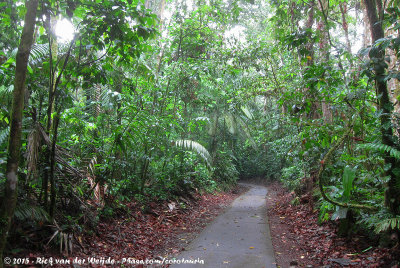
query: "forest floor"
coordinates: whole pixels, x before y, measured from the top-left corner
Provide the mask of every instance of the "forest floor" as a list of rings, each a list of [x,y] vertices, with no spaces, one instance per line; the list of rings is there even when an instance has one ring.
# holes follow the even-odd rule
[[[267,197],[268,216],[269,220],[272,240],[274,246],[276,261],[279,267],[327,267],[331,268],[336,267],[382,267],[399,268],[398,262],[400,259],[399,247],[390,249],[378,247],[378,241],[371,241],[365,234],[361,233],[354,234],[346,238],[337,236],[337,224],[331,221],[318,225],[318,212],[315,210],[311,210],[309,204],[291,205],[294,195],[286,190],[280,183],[275,182],[268,186],[269,191]]]

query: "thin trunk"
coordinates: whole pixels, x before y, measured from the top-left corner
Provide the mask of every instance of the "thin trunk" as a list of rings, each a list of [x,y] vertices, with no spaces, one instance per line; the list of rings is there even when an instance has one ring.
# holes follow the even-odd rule
[[[56,89],[57,68],[56,64],[57,62],[58,46],[57,39],[55,34],[56,20],[56,16],[48,14],[48,28],[50,55],[50,78],[48,98],[47,118],[46,131],[48,135],[50,132],[52,122],[51,119],[51,115],[53,111],[55,93]],[[48,168],[45,167],[43,173],[42,190],[44,193],[44,207],[50,211],[48,203],[48,196],[49,176],[50,176]],[[44,152],[46,161],[44,165],[51,166],[51,152],[49,148]]]
[[[53,126],[53,136],[51,152],[50,159],[50,178],[51,190],[49,214],[52,219],[54,216],[56,201],[56,196],[55,175],[55,167],[56,161],[55,163],[56,155],[56,145],[57,141],[58,129],[60,117],[60,110],[59,108],[56,114]]]
[[[346,43],[346,48],[349,53],[352,54],[351,47],[351,45],[349,37],[348,25],[346,17],[347,13],[347,4],[346,2],[339,4],[342,17],[342,26],[344,31]],[[349,63],[352,65],[352,62]]]
[[[367,47],[371,42],[371,36],[370,29],[369,25],[370,25],[366,8],[364,8],[362,9],[363,15],[363,21],[364,27],[362,47]],[[365,2],[364,5],[365,7]],[[364,1],[366,0],[362,0]]]
[[[308,12],[308,17],[306,25],[306,30],[308,30],[310,31],[308,35],[309,41],[306,45],[307,51],[309,52],[309,56],[307,64],[309,66],[313,64],[314,52],[313,45],[314,47],[314,43],[315,42],[311,41],[311,32],[314,22],[314,11],[315,1],[313,0],[310,3],[310,8]]]
[[[149,144],[145,143],[144,148],[144,157],[142,165],[141,175],[140,180],[140,193],[143,194],[144,194],[144,192],[147,176],[147,172],[149,163],[149,159],[150,157],[148,154],[148,145]]]
[[[327,64],[329,60],[329,47],[328,43],[329,37],[329,29],[326,18],[325,20],[321,20],[318,25],[318,28],[321,32],[322,37],[319,44],[320,49],[321,53],[321,60],[322,62]],[[324,123],[328,124],[332,123],[333,118],[332,117],[332,113],[330,103],[326,100],[330,97],[328,93],[328,96],[322,96],[322,101],[321,105]],[[327,14],[329,5],[327,0],[319,0],[321,12],[327,17],[328,16]]]
[[[160,33],[162,30],[162,26],[164,17],[164,13],[165,9],[166,0],[160,0],[159,7],[158,15],[160,22]]]
[[[122,143],[122,135],[121,131],[118,131],[117,135],[115,137],[116,150],[115,153],[115,162],[117,162],[117,165],[114,165],[113,172],[113,177],[118,180],[120,180],[122,176],[121,169],[118,167],[121,167],[122,149],[121,151]],[[117,104],[117,110],[116,112],[118,129],[120,129],[122,122],[121,102],[119,101]],[[121,95],[122,91],[122,77],[123,73],[119,68],[118,77],[118,81],[116,89],[116,92],[120,93]]]
[[[56,62],[57,64],[58,52],[58,47],[57,38],[55,33],[56,21],[57,23],[56,16],[52,15],[48,18],[50,18],[49,23],[49,35],[50,57],[51,55],[50,64],[50,80],[48,100],[49,101],[48,105],[47,114],[48,118],[47,119],[47,126],[46,130],[48,134],[51,128],[51,114],[53,110],[55,94],[56,87],[57,69]]]
[[[308,52],[306,68],[313,65],[314,63],[314,41],[312,41],[311,37],[312,33],[312,29],[315,21],[314,17],[315,9],[315,2],[314,0],[309,3],[310,7],[308,11],[308,16],[307,21],[305,26],[307,31],[309,31],[308,34],[308,39],[309,39],[306,45],[306,48]],[[318,110],[319,110],[319,106],[317,101],[317,97],[314,92],[314,88],[310,87],[312,88],[307,88],[303,89],[305,93],[305,95],[308,95],[310,99],[311,98],[312,98],[311,105],[311,111],[310,111],[307,116],[308,118],[315,119],[319,117]]]
[[[386,82],[385,79],[385,67],[380,63],[385,61],[385,50],[378,47],[370,51],[370,57],[375,59],[379,64],[373,65],[375,76],[375,83],[378,99],[379,108],[382,112],[380,119],[381,123],[380,129],[382,137],[382,143],[391,147],[395,146],[394,142],[392,122],[391,121],[393,106],[390,100]],[[400,179],[395,174],[395,169],[398,161],[387,152],[384,158],[386,164],[390,166],[389,170],[387,170],[387,174],[390,178],[388,184],[385,194],[385,205],[395,214],[400,214]],[[373,43],[384,37],[384,32],[381,20],[378,18],[377,9],[379,11],[382,4],[380,1],[370,0],[364,0],[369,22],[372,40]]]
[[[26,3],[27,12],[25,17],[24,26],[16,58],[16,65],[14,85],[12,111],[10,134],[8,148],[8,155],[6,171],[6,180],[4,196],[2,202],[0,212],[0,267],[3,267],[3,251],[5,247],[7,238],[17,201],[17,189],[18,179],[17,175],[21,145],[22,122],[24,99],[25,84],[28,61],[32,45],[36,19],[36,13],[38,5],[38,0],[31,0]]]

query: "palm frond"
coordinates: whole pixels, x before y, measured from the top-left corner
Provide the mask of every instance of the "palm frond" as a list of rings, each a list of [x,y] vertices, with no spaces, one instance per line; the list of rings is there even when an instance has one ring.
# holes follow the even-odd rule
[[[191,140],[176,140],[175,143],[176,146],[180,147],[194,151],[198,154],[204,159],[207,164],[208,167],[211,168],[211,156],[207,149],[199,143],[195,141]]]
[[[8,86],[2,85],[0,87],[0,99],[5,100],[9,98],[11,98],[13,92],[14,86],[12,85]]]
[[[250,130],[248,126],[240,117],[236,117],[237,123],[243,131],[243,132],[247,138],[250,142],[253,148],[256,148],[257,146],[250,132]]]
[[[10,130],[10,127],[8,127],[2,130],[0,130],[0,146],[1,146],[8,141],[9,134]]]
[[[49,221],[50,218],[48,214],[43,208],[26,203],[22,203],[17,206],[15,210],[15,214],[14,215],[17,220],[22,221],[31,220],[44,222]]]
[[[83,172],[77,169],[69,164],[66,159],[70,159],[71,157],[66,149],[60,146],[56,145],[55,159],[57,163],[59,163],[63,168],[63,174],[66,174],[65,173],[78,178],[82,178],[84,177]],[[41,139],[44,143],[44,144],[50,148],[52,144],[52,142],[50,138],[46,132],[45,131],[42,125],[38,124],[38,129]]]
[[[357,146],[360,149],[364,149],[382,153],[388,153],[393,157],[397,159],[400,159],[400,151],[395,148],[392,147],[381,143],[368,143],[364,144],[361,144]]]
[[[73,252],[73,242],[74,234],[65,232],[57,223],[54,219],[53,221],[53,225],[49,225],[55,229],[55,230],[53,234],[49,239],[49,240],[46,245],[47,245],[51,244],[49,243],[54,240],[55,244],[59,243],[60,251],[60,253],[65,255],[67,256]],[[58,240],[54,239],[58,237]]]
[[[210,122],[210,119],[207,117],[203,117],[205,116],[201,117],[197,117],[193,119],[196,121],[199,121]]]
[[[241,110],[245,116],[249,119],[253,119],[253,115],[250,110],[249,110],[247,106],[241,106],[241,108],[240,106]]]
[[[392,230],[400,230],[400,218],[398,215],[398,217],[381,220],[380,222],[376,224],[375,231],[377,233],[385,232],[391,229]]]
[[[225,117],[225,123],[227,127],[229,132],[233,135],[235,135],[237,131],[237,123],[234,116],[231,113],[227,112],[224,117]]]
[[[46,44],[34,44],[31,49],[28,63],[30,67],[32,67],[44,61],[45,58],[49,56],[49,48],[48,44],[44,43]],[[16,47],[9,55],[10,57],[15,59],[18,50]]]
[[[29,65],[32,67],[44,61],[45,58],[48,57],[49,53],[49,48],[48,44],[36,44],[32,46],[32,47],[29,59]]]

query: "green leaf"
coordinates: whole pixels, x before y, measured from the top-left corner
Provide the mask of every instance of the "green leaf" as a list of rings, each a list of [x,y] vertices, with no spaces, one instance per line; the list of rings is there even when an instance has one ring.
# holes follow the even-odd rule
[[[344,201],[348,202],[350,198],[350,194],[353,187],[353,182],[355,178],[356,173],[355,170],[348,166],[347,165],[344,169],[343,176],[343,182],[342,180],[344,190],[343,195]]]
[[[252,119],[253,119],[253,115],[252,114],[246,106],[241,106],[242,113],[243,112],[246,116],[247,118]]]

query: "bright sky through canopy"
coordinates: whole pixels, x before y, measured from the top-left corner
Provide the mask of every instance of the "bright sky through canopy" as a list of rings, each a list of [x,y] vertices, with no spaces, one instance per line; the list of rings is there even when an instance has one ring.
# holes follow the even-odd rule
[[[74,33],[74,27],[70,21],[64,18],[57,22],[56,29],[56,34],[59,39],[57,40],[61,43],[65,43],[71,41],[73,37]]]

